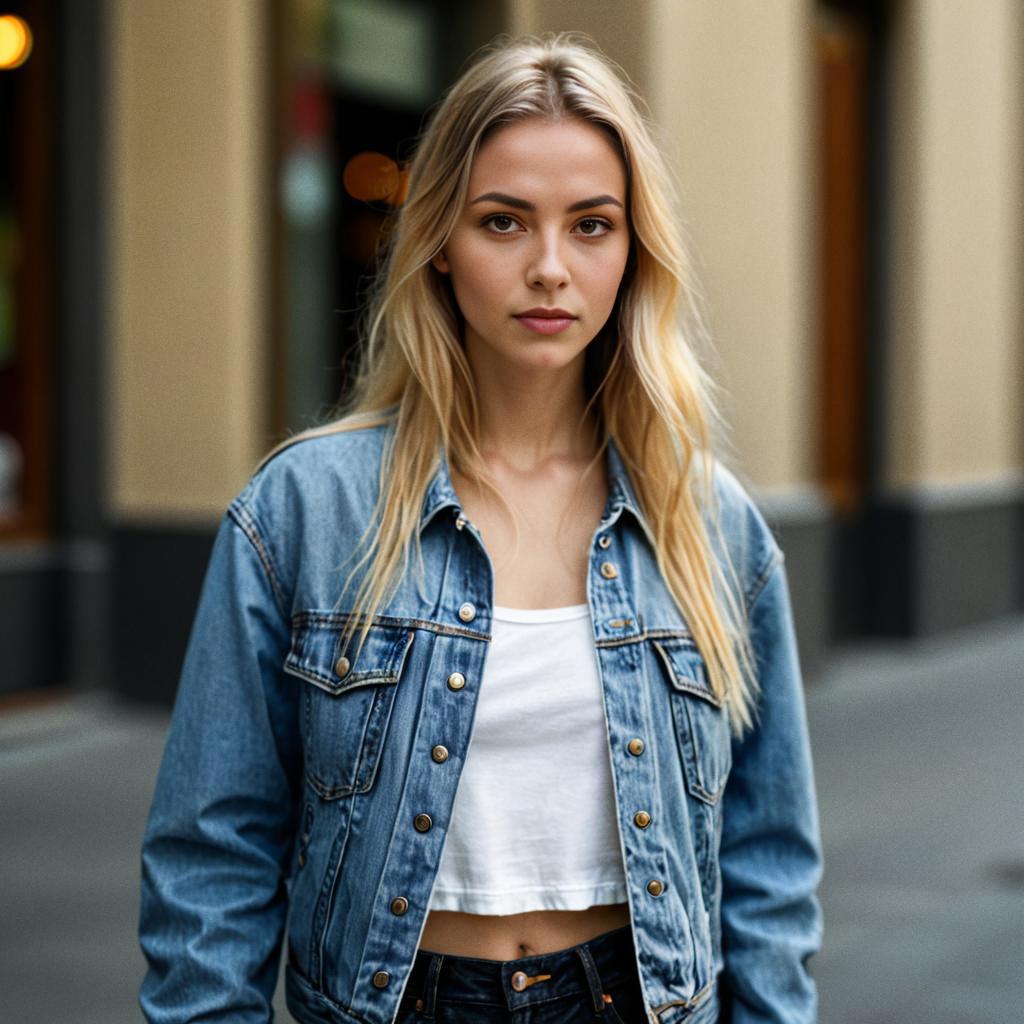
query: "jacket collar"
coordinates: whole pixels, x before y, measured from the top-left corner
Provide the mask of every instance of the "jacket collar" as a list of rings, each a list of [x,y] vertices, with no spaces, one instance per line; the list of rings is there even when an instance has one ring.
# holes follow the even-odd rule
[[[623,459],[613,438],[609,437],[605,451],[605,464],[609,486],[609,496],[601,522],[603,526],[610,525],[623,510],[630,512],[650,536],[649,530],[631,482]],[[452,508],[456,516],[462,512],[461,504],[452,484],[448,454],[443,444],[439,444],[437,469],[427,489],[421,509],[419,528],[420,533],[439,511],[447,507]]]

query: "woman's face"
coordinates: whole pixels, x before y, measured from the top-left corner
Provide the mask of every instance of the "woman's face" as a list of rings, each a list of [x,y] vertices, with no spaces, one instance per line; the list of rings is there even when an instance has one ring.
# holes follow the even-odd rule
[[[606,322],[612,310],[627,261],[630,237],[626,206],[626,175],[622,160],[608,137],[599,129],[579,118],[553,123],[534,118],[499,128],[480,148],[472,165],[467,201],[443,251],[432,261],[438,270],[450,276],[456,301],[465,320],[465,345],[472,366],[493,359],[496,370],[561,369],[581,361],[585,349]]]

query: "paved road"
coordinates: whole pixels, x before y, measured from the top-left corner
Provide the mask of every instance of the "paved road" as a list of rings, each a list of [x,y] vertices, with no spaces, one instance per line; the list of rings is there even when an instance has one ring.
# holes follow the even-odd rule
[[[1020,1024],[1024,1019],[1024,730],[1024,619],[1012,620],[914,645],[873,645],[845,651],[807,689],[827,864],[822,896],[827,928],[825,948],[813,964],[821,992],[821,1024]],[[0,721],[0,1019],[23,1024],[119,1024],[141,1020],[134,1000],[144,964],[135,942],[139,843],[166,726],[166,715],[117,705],[101,695],[86,695],[47,709],[9,713]]]

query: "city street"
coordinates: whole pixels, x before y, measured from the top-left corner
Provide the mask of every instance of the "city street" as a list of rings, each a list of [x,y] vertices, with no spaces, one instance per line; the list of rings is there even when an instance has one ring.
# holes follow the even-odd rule
[[[1024,620],[1015,618],[934,640],[863,645],[840,652],[820,678],[807,681],[826,863],[823,897],[827,944],[813,963],[821,994],[821,1024],[1019,1024],[1024,1017],[1024,748]],[[0,1019],[18,1024],[119,1024],[141,1020],[135,999],[144,964],[135,940],[139,844],[168,716],[161,712],[120,705],[102,694],[88,694],[0,715]]]

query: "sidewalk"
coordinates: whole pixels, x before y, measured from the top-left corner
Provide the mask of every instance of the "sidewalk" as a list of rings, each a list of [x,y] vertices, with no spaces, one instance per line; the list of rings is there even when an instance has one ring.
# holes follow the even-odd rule
[[[1024,620],[1016,619],[904,647],[878,645],[839,657],[808,695],[826,862],[822,894],[827,940],[814,969],[821,991],[821,1024],[1019,1024],[1024,1018],[1024,718]]]
[[[932,641],[863,647],[840,654],[821,678],[809,681],[808,698],[826,861],[822,898],[826,919],[826,946],[813,963],[821,994],[821,1024],[1018,1024],[1024,1017],[1024,748],[1024,620],[1016,619]],[[0,715],[0,1019],[26,1024],[119,1024],[141,1020],[135,999],[144,964],[135,940],[139,846],[167,721],[166,714],[124,707],[97,693],[43,708]]]

